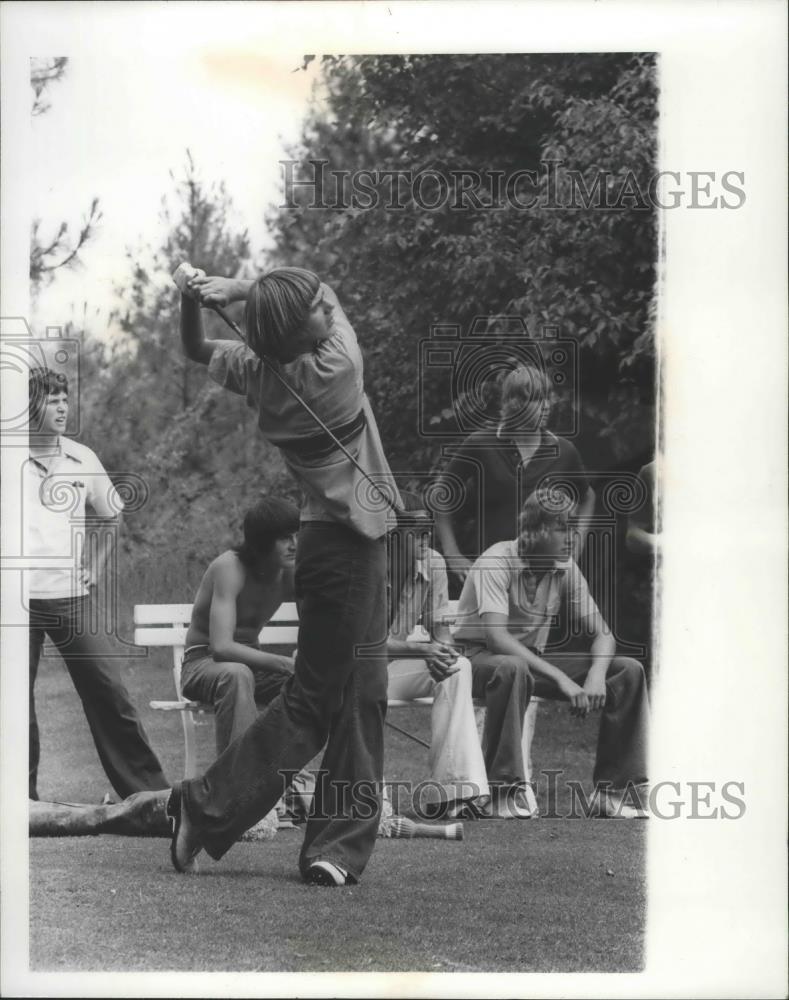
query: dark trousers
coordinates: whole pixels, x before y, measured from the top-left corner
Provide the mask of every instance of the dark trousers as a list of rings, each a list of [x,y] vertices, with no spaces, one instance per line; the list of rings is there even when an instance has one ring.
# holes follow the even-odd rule
[[[30,599],[29,657],[29,797],[37,800],[37,774],[40,756],[39,730],[36,716],[34,688],[45,635],[49,636],[64,660],[82,704],[101,763],[116,793],[123,799],[136,792],[162,790],[170,786],[149,743],[135,708],[120,675],[120,662],[107,661],[108,643],[89,628],[92,616],[89,597],[57,599]]]
[[[648,691],[645,672],[640,662],[628,657],[614,656],[608,668],[606,679],[606,701],[600,716],[593,780],[597,784],[608,784],[615,789],[625,789],[629,783],[637,785],[647,782],[649,706]],[[547,652],[546,658],[578,684],[582,686],[590,669],[590,658],[581,654],[554,654]],[[550,679],[535,677],[534,696],[550,699],[562,698],[555,684]],[[592,713],[587,722],[596,714]]]
[[[487,711],[483,743],[483,752],[490,782],[508,785],[524,782],[521,745],[523,718],[531,696],[556,700],[565,698],[551,679],[532,675],[525,659],[512,655],[491,653],[485,649],[467,652],[472,662],[472,689],[474,697],[485,699]],[[614,656],[606,674],[606,701],[601,713],[593,778],[596,784],[608,783],[612,788],[623,789],[630,783],[639,784],[647,781],[647,739],[649,707],[645,673],[640,663],[630,658]],[[590,656],[582,654],[553,654],[549,651],[544,657],[578,684],[583,685],[591,665]]]
[[[258,713],[258,706],[265,707],[277,696],[293,671],[284,667],[250,667],[244,663],[214,661],[213,656],[196,651],[185,654],[181,673],[181,690],[184,697],[214,706],[216,751],[217,757],[254,722]]]
[[[295,672],[272,703],[213,763],[203,776],[182,783],[182,801],[208,853],[218,860],[241,835],[271,810],[295,774],[317,754],[328,739],[299,862],[302,874],[314,860],[326,859],[342,866],[358,880],[375,845],[381,805],[380,788],[383,777],[383,727],[387,702],[386,611],[385,585],[386,559],[384,540],[371,541],[342,525],[326,522],[308,522],[299,530],[295,582],[300,624]]]
[[[486,713],[482,739],[482,750],[489,783],[493,785],[510,786],[524,784],[525,780],[522,746],[523,722],[534,687],[532,676],[526,663],[516,657],[491,653],[486,649],[468,653],[472,666],[472,697],[485,701]]]

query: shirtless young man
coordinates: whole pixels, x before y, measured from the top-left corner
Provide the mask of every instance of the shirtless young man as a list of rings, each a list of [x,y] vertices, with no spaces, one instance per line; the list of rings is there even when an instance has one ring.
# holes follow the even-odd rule
[[[257,718],[257,707],[269,704],[279,693],[284,683],[293,674],[293,659],[265,651],[258,647],[258,635],[283,601],[293,600],[293,579],[299,511],[293,503],[277,498],[266,498],[257,503],[245,516],[243,527],[243,545],[220,554],[208,567],[198,588],[187,637],[181,676],[181,688],[185,697],[214,705],[215,712],[217,756]]]

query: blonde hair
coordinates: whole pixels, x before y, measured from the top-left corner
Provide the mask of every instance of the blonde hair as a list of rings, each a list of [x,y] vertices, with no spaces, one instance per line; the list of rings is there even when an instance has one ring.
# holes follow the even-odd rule
[[[572,502],[572,498],[566,491],[559,488],[537,490],[528,497],[523,506],[519,518],[519,533],[521,540],[521,550],[527,554],[535,549],[540,541],[545,540],[556,526],[564,527],[568,526]]]
[[[535,366],[523,364],[515,368],[507,374],[502,383],[501,390],[501,400],[502,404],[511,400],[519,400],[523,406],[535,403],[545,403],[551,400],[552,390],[551,380],[545,371]]]
[[[258,356],[269,355],[277,359],[286,358],[291,337],[296,334],[307,318],[311,305],[320,288],[320,280],[316,274],[305,269],[289,267],[275,269],[260,277],[253,285],[247,297],[245,320],[247,339],[250,347]]]

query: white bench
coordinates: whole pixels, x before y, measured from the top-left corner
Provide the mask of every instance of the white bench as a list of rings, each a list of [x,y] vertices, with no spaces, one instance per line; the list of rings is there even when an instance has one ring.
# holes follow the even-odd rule
[[[213,706],[183,698],[181,687],[181,668],[187,632],[192,612],[192,604],[144,605],[134,606],[134,644],[148,647],[169,647],[172,651],[172,673],[176,699],[150,701],[151,709],[180,713],[183,730],[185,758],[184,765],[184,778],[192,778],[197,774],[195,714],[213,714]],[[283,603],[258,636],[261,646],[279,646],[296,647],[298,632],[298,616],[295,603]],[[531,748],[536,722],[538,699],[532,698],[524,720],[522,747],[526,780],[531,780]],[[432,706],[433,698],[418,698],[410,701],[389,700],[389,708],[417,704]],[[484,720],[484,703],[475,701],[478,730],[481,731]],[[456,612],[458,602],[454,601],[449,604],[450,616]]]

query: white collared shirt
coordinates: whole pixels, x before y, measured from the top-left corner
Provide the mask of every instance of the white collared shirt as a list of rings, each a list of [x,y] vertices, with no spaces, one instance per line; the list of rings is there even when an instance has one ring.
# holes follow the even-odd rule
[[[455,637],[459,642],[486,642],[486,629],[482,616],[487,613],[506,614],[508,631],[524,645],[542,652],[547,642],[551,626],[556,619],[564,601],[575,620],[592,624],[596,621],[602,624],[599,610],[590,593],[586,580],[575,562],[571,559],[540,576],[532,595],[521,576],[525,565],[519,554],[517,539],[495,543],[477,559],[466,578],[458,603]]]
[[[27,593],[30,598],[50,599],[84,596],[88,591],[82,580],[82,561],[84,541],[86,503],[100,517],[117,517],[124,505],[118,492],[94,452],[86,446],[67,438],[59,437],[57,452],[41,456],[30,454],[23,468],[24,491],[23,528],[24,556],[34,558],[52,558],[52,565],[30,569],[25,572]]]
[[[424,558],[416,559],[414,577],[404,582],[403,589],[398,602],[397,612],[390,628],[389,634],[391,638],[406,640],[420,622],[430,633],[434,626],[442,621],[448,612],[448,587],[445,561],[442,555],[432,549],[428,549]]]

